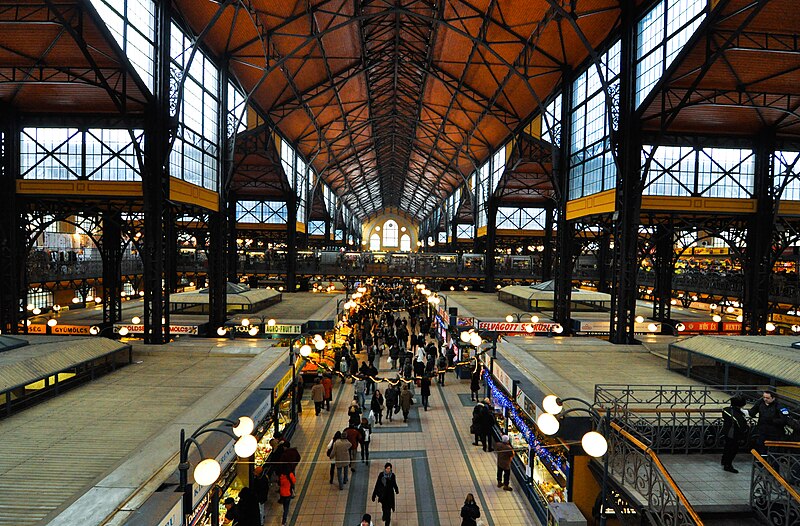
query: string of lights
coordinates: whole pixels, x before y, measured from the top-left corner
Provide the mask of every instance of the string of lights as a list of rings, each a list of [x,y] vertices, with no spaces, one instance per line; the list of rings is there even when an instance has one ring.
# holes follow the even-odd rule
[[[551,452],[546,445],[542,443],[528,425],[525,419],[521,414],[521,408],[500,389],[496,386],[489,373],[485,368],[483,374],[483,378],[490,390],[493,402],[498,405],[507,409],[510,417],[519,431],[522,432],[526,440],[530,447],[543,462],[552,470],[556,470],[566,475],[568,470],[568,466],[565,459],[561,456]]]

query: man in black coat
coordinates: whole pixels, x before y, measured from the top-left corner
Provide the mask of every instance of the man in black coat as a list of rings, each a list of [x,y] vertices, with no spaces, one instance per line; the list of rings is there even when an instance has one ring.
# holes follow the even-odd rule
[[[378,500],[381,504],[383,513],[382,518],[386,526],[390,526],[391,520],[391,514],[395,507],[395,494],[399,494],[399,490],[397,484],[395,475],[392,471],[392,464],[387,462],[385,465],[384,471],[380,473],[376,481],[372,495],[372,501]]]
[[[768,389],[763,392],[762,399],[757,402],[748,412],[751,417],[758,417],[758,421],[756,427],[757,437],[756,450],[762,455],[766,453],[766,446],[763,444],[767,441],[778,441],[783,439],[785,434],[784,427],[788,422],[788,410],[779,407],[777,401],[777,394],[773,391]]]

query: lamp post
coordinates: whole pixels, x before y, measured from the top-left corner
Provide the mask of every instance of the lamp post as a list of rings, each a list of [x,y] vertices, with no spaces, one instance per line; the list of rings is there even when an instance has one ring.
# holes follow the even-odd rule
[[[506,322],[511,323],[516,319],[516,323],[522,323],[522,316],[530,316],[530,323],[539,323],[539,317],[536,313],[528,312],[519,312],[515,313],[508,314],[505,318]]]
[[[581,443],[584,450],[588,455],[597,458],[603,456],[603,472],[601,490],[600,517],[600,525],[605,526],[607,521],[606,509],[608,477],[608,445],[609,429],[611,416],[610,409],[606,409],[605,415],[601,416],[594,405],[580,398],[574,397],[562,399],[552,394],[543,398],[542,407],[546,411],[537,418],[537,425],[542,433],[546,435],[553,435],[558,432],[560,425],[559,420],[571,413],[580,412],[588,413],[600,427],[601,432],[590,431],[583,435]],[[564,403],[573,401],[580,403],[586,406],[573,408],[563,411]]]
[[[192,513],[192,485],[188,483],[188,473],[190,466],[188,458],[189,449],[193,443],[196,447],[202,460],[195,466],[194,479],[197,484],[204,486],[214,484],[221,474],[221,466],[216,459],[205,457],[198,439],[201,435],[214,432],[225,434],[235,440],[234,450],[239,458],[249,458],[255,453],[257,446],[257,440],[252,434],[254,423],[249,417],[239,417],[238,422],[224,418],[211,420],[201,425],[188,438],[184,429],[181,429],[180,442],[179,485],[178,489],[183,495],[183,513],[184,517]],[[214,424],[226,424],[226,427],[208,427]]]

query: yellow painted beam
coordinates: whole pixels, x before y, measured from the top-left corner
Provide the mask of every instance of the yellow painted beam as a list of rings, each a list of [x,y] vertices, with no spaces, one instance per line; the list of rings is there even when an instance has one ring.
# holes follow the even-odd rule
[[[779,214],[787,216],[800,216],[800,201],[781,201],[779,204]]]
[[[172,177],[170,181],[170,200],[183,203],[195,205],[205,208],[212,211],[219,211],[219,197],[217,193],[179,179]]]
[[[641,210],[674,211],[679,211],[701,213],[707,212],[716,213],[726,213],[751,214],[755,212],[757,201],[753,199],[715,198],[664,196],[655,196],[647,195],[642,197]]]
[[[22,179],[16,181],[17,194],[38,195],[64,195],[87,196],[130,197],[142,197],[142,182],[104,181],[80,180],[42,180]]]
[[[572,220],[591,215],[615,212],[615,206],[616,190],[609,190],[600,193],[569,201],[567,204],[567,219]]]

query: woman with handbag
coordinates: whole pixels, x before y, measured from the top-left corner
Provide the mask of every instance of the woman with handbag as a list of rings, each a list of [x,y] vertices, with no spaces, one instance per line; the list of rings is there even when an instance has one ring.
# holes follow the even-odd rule
[[[481,515],[480,511],[476,503],[472,493],[468,493],[463,506],[462,506],[460,515],[462,518],[461,526],[478,526],[478,521]]]
[[[296,481],[295,474],[290,472],[288,473],[281,473],[279,480],[279,494],[280,496],[278,501],[283,505],[282,526],[286,526],[290,502],[294,495],[294,488]]]

